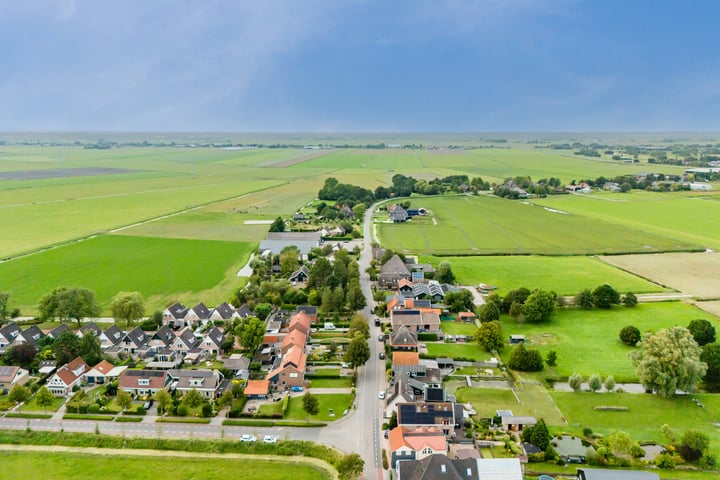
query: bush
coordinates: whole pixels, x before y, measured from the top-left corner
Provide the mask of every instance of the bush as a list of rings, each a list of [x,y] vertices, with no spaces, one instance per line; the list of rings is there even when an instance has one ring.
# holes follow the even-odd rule
[[[629,346],[636,346],[641,339],[641,334],[638,328],[631,326],[626,326],[620,331],[619,336],[620,340],[625,344]]]
[[[637,297],[631,292],[627,292],[622,298],[622,302],[624,306],[629,307],[631,308],[636,306],[638,302]]]
[[[654,462],[657,467],[661,469],[668,470],[672,470],[675,466],[675,462],[671,454],[664,452],[656,457]]]
[[[613,376],[609,375],[605,380],[604,384],[605,388],[608,392],[612,392],[615,389],[616,383]]]
[[[437,341],[437,334],[435,333],[429,333],[425,332],[427,333],[418,333],[418,340],[421,341]]]
[[[513,349],[510,355],[508,366],[512,369],[520,371],[541,371],[543,368],[543,359],[538,349],[529,349],[524,346],[524,344],[520,344]]]
[[[581,390],[582,386],[583,379],[581,375],[577,373],[573,373],[569,378],[568,382],[570,387],[576,392]]]
[[[100,405],[99,405],[96,403],[91,403],[87,408],[87,413],[92,414],[96,414],[98,413],[100,409]]]
[[[596,392],[602,388],[602,382],[599,374],[595,373],[589,377],[588,382],[589,387],[592,392]]]
[[[188,409],[186,405],[185,404],[181,404],[177,407],[176,411],[176,415],[179,416],[186,416],[188,413]]]

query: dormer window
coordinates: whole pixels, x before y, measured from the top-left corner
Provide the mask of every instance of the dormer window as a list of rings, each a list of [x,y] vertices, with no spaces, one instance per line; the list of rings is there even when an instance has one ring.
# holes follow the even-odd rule
[[[138,379],[138,385],[141,386],[149,386],[150,381],[149,379],[145,379],[141,378],[142,379]]]

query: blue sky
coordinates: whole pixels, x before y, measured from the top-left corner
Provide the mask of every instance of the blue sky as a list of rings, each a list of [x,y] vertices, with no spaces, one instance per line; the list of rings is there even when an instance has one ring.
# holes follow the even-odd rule
[[[233,131],[375,132],[642,131],[720,131],[720,2],[577,0],[264,0],[242,1],[168,0],[164,1],[0,0],[0,130]]]

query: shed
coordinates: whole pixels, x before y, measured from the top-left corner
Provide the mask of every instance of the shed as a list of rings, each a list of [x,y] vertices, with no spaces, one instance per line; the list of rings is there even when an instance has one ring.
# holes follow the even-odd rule
[[[527,342],[526,341],[526,336],[524,335],[510,335],[509,337],[509,341],[511,345],[515,345],[519,344]]]

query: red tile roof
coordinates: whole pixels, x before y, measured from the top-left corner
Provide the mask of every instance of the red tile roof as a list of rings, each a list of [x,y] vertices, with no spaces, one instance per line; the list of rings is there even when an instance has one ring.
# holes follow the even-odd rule
[[[244,395],[267,395],[269,391],[269,380],[248,380],[247,384],[244,390]]]
[[[447,451],[448,449],[446,437],[442,431],[434,427],[423,427],[415,429],[398,426],[389,432],[390,450],[393,452],[404,446],[417,452],[421,451],[428,446],[435,451]]]
[[[419,352],[409,352],[395,351],[393,353],[393,357],[392,361],[393,365],[415,366],[419,365]]]

